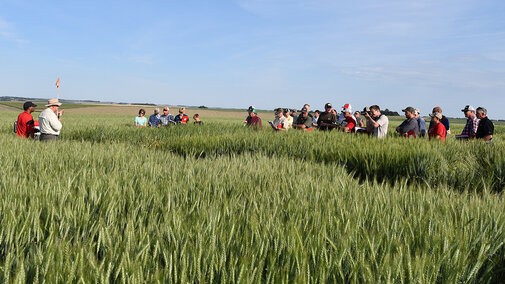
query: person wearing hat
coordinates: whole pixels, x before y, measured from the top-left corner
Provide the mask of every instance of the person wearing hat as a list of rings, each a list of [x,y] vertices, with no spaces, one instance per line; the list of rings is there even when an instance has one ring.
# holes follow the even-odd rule
[[[290,114],[290,110],[286,108],[283,110],[283,114],[285,118],[286,118],[288,122],[288,126],[287,128],[293,127],[292,126],[293,122],[293,118]]]
[[[303,109],[302,107],[301,113],[293,124],[293,128],[297,129],[306,130],[311,130],[313,129],[312,124],[312,119],[313,118],[309,117],[308,109],[304,107]]]
[[[250,115],[255,108],[253,107],[255,106],[250,105],[252,106],[249,106],[247,110],[248,114],[248,115],[245,120],[244,122],[244,126],[247,125],[251,116]]]
[[[161,125],[163,126],[167,126],[171,124],[169,123],[175,123],[174,120],[175,119],[173,115],[169,113],[169,108],[167,107],[166,106],[163,110],[163,115],[160,116]]]
[[[447,134],[450,134],[450,123],[448,119],[448,118],[443,115],[442,116],[441,123],[444,124],[445,129],[446,127]],[[442,114],[442,110],[440,106],[439,108],[438,106],[433,108],[432,113],[438,112]],[[432,124],[432,122],[430,122],[429,128],[431,128]]]
[[[47,108],[39,114],[39,121],[40,133],[41,133],[40,137],[40,141],[46,142],[47,141],[54,141],[58,140],[60,132],[62,125],[60,120],[64,110],[59,111],[61,104],[58,99],[50,99],[46,106]]]
[[[295,109],[291,109],[290,112],[291,112],[290,115],[293,119],[293,123],[296,121],[298,116],[297,115],[297,110]]]
[[[287,131],[289,127],[289,123],[283,113],[283,109],[282,108],[278,108],[276,109],[275,110],[275,118],[273,122],[269,122],[273,129],[277,131],[279,130],[282,131]]]
[[[494,132],[494,125],[491,120],[487,117],[487,111],[486,109],[482,107],[478,107],[476,110],[476,115],[479,120],[478,126],[475,137],[478,139],[482,139],[485,141],[492,141]]]
[[[442,114],[439,112],[433,112],[435,113],[430,114],[431,120],[431,126],[428,133],[429,139],[430,140],[434,139],[442,141],[445,141],[446,137],[446,132],[445,126],[441,122],[442,118]]]
[[[317,122],[318,128],[321,130],[330,130],[330,131],[337,127],[337,119],[336,115],[332,112],[332,104],[330,103],[326,103],[324,107],[325,111],[321,113]]]
[[[174,121],[177,123],[187,124],[189,120],[189,116],[185,114],[185,107],[180,107],[179,109],[179,113],[176,117],[175,115]]]
[[[355,117],[353,115],[351,107],[346,109],[343,110],[344,120],[339,128],[344,132],[353,133],[357,132],[356,131],[357,122]]]
[[[396,129],[396,130],[401,136],[411,138],[411,137],[415,138],[418,136],[419,132],[419,128],[418,123],[415,117],[415,110],[414,108],[409,106],[401,111],[405,113],[406,118]]]
[[[16,133],[18,137],[27,138],[34,138],[35,128],[35,123],[33,119],[32,113],[34,112],[36,106],[33,102],[29,101],[26,101],[23,106],[24,112],[20,113],[17,120],[16,127]]]
[[[417,107],[415,110],[415,116],[418,123],[419,131],[419,136],[423,138],[426,136],[427,131],[426,122],[420,115],[420,111]]]
[[[255,109],[254,108],[250,114],[250,117],[246,125],[251,128],[257,130],[262,130],[262,123],[261,119],[257,114],[257,110]]]
[[[470,105],[466,105],[464,109],[460,110],[464,113],[464,115],[467,119],[466,125],[465,126],[462,131],[461,136],[463,137],[474,138],[476,134],[479,122],[479,120],[476,116],[474,107]]]
[[[159,127],[161,124],[160,116],[159,112],[159,108],[155,108],[154,111],[153,115],[151,115],[148,122],[149,124],[152,128]]]
[[[349,111],[352,113],[352,108],[351,104],[347,103],[342,106],[342,110],[340,114],[337,119],[338,124],[343,124],[344,120],[345,122],[346,116],[345,118],[345,113]]]

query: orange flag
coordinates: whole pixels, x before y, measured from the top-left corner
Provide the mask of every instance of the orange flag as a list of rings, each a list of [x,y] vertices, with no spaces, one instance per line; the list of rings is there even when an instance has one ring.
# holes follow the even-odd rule
[[[56,83],[56,87],[59,88],[60,78],[58,78]]]

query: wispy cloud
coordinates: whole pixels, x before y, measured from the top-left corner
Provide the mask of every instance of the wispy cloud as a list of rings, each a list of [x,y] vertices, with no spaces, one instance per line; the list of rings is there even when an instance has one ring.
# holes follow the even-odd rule
[[[363,80],[389,82],[397,84],[408,84],[427,87],[463,89],[467,88],[480,89],[501,89],[505,87],[505,83],[502,79],[505,75],[505,68],[497,69],[483,67],[483,65],[491,65],[499,63],[492,60],[473,56],[462,56],[449,59],[442,62],[415,62],[403,65],[373,66],[366,66],[342,69],[340,72],[350,77],[358,78]]]
[[[144,64],[151,65],[154,63],[154,59],[153,56],[149,55],[137,55],[129,57],[130,60],[135,62],[138,63]]]
[[[11,23],[1,18],[0,19],[0,37],[5,38],[5,39],[19,43],[27,43],[30,41],[21,38],[15,31],[14,25]]]

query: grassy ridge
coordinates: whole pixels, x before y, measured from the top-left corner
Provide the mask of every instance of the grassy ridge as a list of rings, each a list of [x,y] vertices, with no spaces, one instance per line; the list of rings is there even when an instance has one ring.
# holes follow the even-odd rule
[[[505,209],[502,199],[484,190],[481,195],[458,194],[446,187],[407,186],[405,182],[393,184],[359,183],[339,165],[317,164],[287,157],[270,158],[260,154],[231,155],[208,159],[196,159],[122,143],[99,144],[64,141],[51,145],[34,142],[14,140],[12,136],[0,135],[2,169],[0,176],[0,282],[21,281],[151,282],[158,280],[165,282],[291,282],[328,281],[347,282],[406,281],[423,282],[496,281],[503,278]]]

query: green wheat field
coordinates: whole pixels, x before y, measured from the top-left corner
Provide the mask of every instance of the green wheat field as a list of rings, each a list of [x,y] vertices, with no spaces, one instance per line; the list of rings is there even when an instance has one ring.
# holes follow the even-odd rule
[[[505,125],[497,125],[494,143],[455,141],[454,134],[462,131],[464,120],[454,121],[451,126],[453,133],[444,144],[425,139],[409,140],[395,137],[393,133],[401,118],[391,119],[388,139],[381,140],[335,132],[301,132],[273,133],[266,122],[273,119],[273,113],[260,113],[264,126],[263,131],[251,131],[241,125],[246,112],[239,113],[243,118],[201,117],[207,124],[200,126],[190,125],[156,129],[132,127],[135,112],[126,114],[65,114],[60,142],[44,143],[19,139],[11,131],[19,111],[5,111],[0,114],[1,169],[0,174],[0,283],[153,283],[207,283],[406,282],[410,283],[503,282],[505,278],[505,205],[503,198],[505,183]]]

